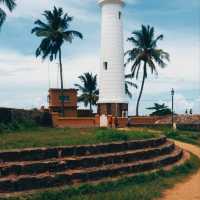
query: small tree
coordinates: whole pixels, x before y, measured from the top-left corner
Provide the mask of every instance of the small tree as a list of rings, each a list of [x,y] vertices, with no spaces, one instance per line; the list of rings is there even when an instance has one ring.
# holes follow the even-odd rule
[[[80,102],[83,102],[86,107],[89,105],[90,111],[92,114],[92,106],[96,105],[98,100],[99,90],[97,88],[97,75],[92,75],[94,74],[87,72],[89,73],[85,73],[77,78],[81,79],[80,80],[82,84],[75,84],[75,85],[77,88],[81,93],[82,94],[78,97],[78,101]]]
[[[171,108],[170,110],[169,107],[164,104],[162,104],[154,103],[154,107],[146,108],[149,110],[156,110],[149,115],[152,116],[164,116],[172,114]]]

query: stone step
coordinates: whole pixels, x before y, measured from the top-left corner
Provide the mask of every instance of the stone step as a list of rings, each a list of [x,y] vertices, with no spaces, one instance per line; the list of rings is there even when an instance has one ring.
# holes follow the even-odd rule
[[[146,171],[160,168],[164,166],[172,164],[176,162],[182,158],[183,151],[177,147],[169,154],[164,155],[154,158],[137,161],[131,162],[129,163],[113,164],[97,167],[93,167],[81,169],[67,170],[63,172],[55,173],[43,173],[35,175],[27,175],[13,176],[2,178],[0,178],[0,193],[9,193],[22,191],[53,187],[65,185],[70,185],[74,183],[77,183],[89,181],[100,180],[107,177],[113,177],[121,175],[125,175],[131,173],[145,172]]]
[[[94,155],[98,154],[111,153],[139,149],[151,147],[155,147],[161,145],[166,142],[166,138],[167,137],[163,136],[159,138],[158,138],[143,140],[136,140],[119,142],[107,143],[92,145],[69,146],[62,147],[48,148],[35,148],[18,150],[6,151],[0,151],[0,163],[6,162],[25,161],[35,161],[51,159],[56,158],[60,158],[68,156],[73,156]]]
[[[104,165],[120,163],[125,163],[134,161],[147,159],[162,155],[171,153],[175,147],[173,142],[168,141],[160,146],[154,147],[128,151],[113,153],[101,154],[86,156],[80,156],[68,157],[57,159],[47,160],[35,161],[17,162],[11,163],[13,162],[4,163],[0,164],[0,177],[12,175],[35,174],[49,172],[59,172],[64,171],[68,169],[75,169],[93,167]]]

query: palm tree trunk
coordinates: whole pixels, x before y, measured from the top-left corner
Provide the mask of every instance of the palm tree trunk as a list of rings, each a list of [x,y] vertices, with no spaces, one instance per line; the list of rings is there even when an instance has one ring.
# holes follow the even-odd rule
[[[63,76],[62,61],[62,56],[61,47],[59,50],[59,58],[60,72],[61,86],[61,114],[63,118],[65,114],[64,111],[64,93],[63,80]]]
[[[144,84],[146,77],[145,73],[146,67],[146,61],[144,64],[144,69],[142,83],[139,95],[137,102],[136,109],[136,116],[139,116],[139,107],[142,94],[144,88]]]
[[[92,103],[90,101],[90,112],[92,115]]]

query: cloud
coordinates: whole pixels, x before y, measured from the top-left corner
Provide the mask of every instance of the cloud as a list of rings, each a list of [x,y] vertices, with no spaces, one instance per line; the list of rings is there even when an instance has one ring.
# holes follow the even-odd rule
[[[34,107],[39,107],[42,105],[46,105],[46,98],[49,87],[60,87],[59,81],[58,64],[55,62],[51,63],[48,61],[43,62],[31,55],[24,55],[13,51],[9,52],[0,51],[0,106],[25,107],[23,108]],[[74,87],[74,84],[78,82],[78,76],[85,72],[90,72],[97,73],[99,61],[97,55],[90,55],[85,54],[74,57],[66,58],[63,59],[64,77],[64,84],[66,88]]]
[[[54,6],[63,8],[65,12],[67,12],[71,15],[82,21],[87,21],[94,22],[98,20],[98,19],[95,12],[89,11],[89,8],[91,8],[91,5],[96,5],[98,8],[97,4],[94,4],[94,0],[86,0],[82,1],[78,0],[67,0],[67,2],[66,2],[62,0],[36,0],[32,1],[28,0],[20,0],[17,2],[17,6],[14,12],[10,13],[9,14],[10,17],[15,18],[30,18],[35,19],[40,18],[44,10],[51,10]]]

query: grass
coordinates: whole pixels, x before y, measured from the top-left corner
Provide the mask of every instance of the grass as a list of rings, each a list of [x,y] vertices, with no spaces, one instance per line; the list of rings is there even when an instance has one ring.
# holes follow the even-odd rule
[[[161,170],[158,172],[152,173],[147,175],[143,174],[133,177],[127,178],[123,178],[119,180],[114,182],[102,183],[95,185],[83,184],[77,187],[67,187],[63,189],[56,189],[29,195],[19,197],[15,197],[7,199],[0,198],[0,200],[69,200],[103,200],[114,200],[112,199],[121,200],[152,200],[156,198],[161,196],[162,192],[166,189],[171,188],[175,184],[183,180],[189,175],[195,173],[200,166],[200,161],[197,157],[192,155],[190,160],[184,164],[175,168],[168,172]]]
[[[172,129],[168,128],[160,128],[159,131],[160,129],[163,133],[165,135],[169,138],[177,140],[188,143],[193,144],[199,146],[200,146],[200,132],[195,131],[179,130],[173,131]]]
[[[151,132],[139,130],[131,131],[120,131],[109,129],[68,129],[70,128],[63,129],[47,128],[37,127],[33,127],[35,128],[14,132],[4,133],[0,133],[0,150],[11,149],[15,149],[37,147],[48,147],[57,146],[70,145],[91,144],[95,144],[104,142],[108,142],[124,140],[139,139],[145,139],[154,137],[159,136]]]
[[[146,131],[155,133],[163,135],[165,135],[169,138],[176,140],[177,140],[188,143],[196,145],[200,147],[200,132],[194,131],[184,130],[180,130],[178,129],[175,131],[170,128],[164,127],[166,128],[161,127],[157,127],[158,128],[134,128],[131,130],[140,130],[144,132]]]

